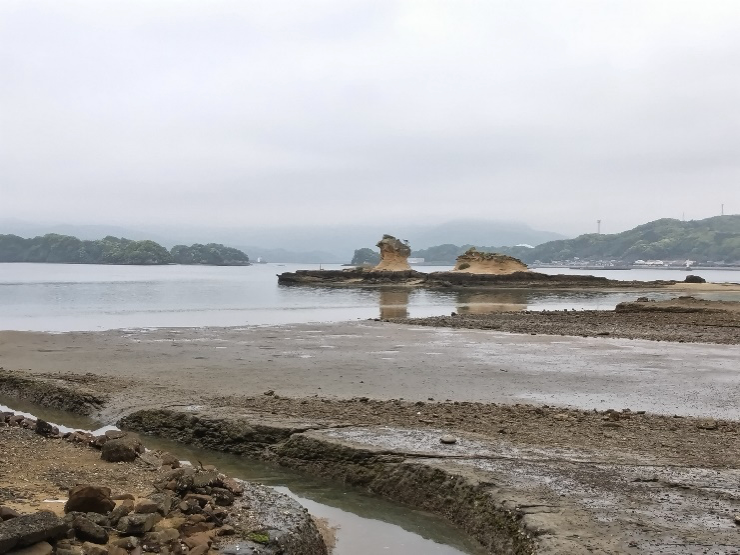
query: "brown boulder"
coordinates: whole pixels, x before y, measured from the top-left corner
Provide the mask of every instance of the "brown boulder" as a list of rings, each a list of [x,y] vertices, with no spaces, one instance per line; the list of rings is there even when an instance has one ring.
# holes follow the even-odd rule
[[[65,514],[73,511],[86,513],[91,512],[95,513],[106,514],[115,508],[115,503],[111,498],[111,489],[106,487],[91,485],[77,485],[70,491],[68,500],[64,507]]]
[[[129,436],[106,441],[101,450],[101,458],[106,461],[111,462],[131,462],[135,460],[139,453],[143,453],[143,446],[137,439]]]

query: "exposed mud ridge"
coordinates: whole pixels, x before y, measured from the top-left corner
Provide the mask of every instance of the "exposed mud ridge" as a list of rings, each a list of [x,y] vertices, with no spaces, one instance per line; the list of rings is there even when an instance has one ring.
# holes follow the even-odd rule
[[[526,271],[519,271],[507,274],[472,273],[457,271],[425,273],[413,270],[403,271],[371,271],[360,269],[349,269],[345,270],[299,270],[295,272],[286,272],[278,275],[278,283],[289,285],[362,286],[401,285],[429,288],[472,287],[497,287],[545,289],[552,288],[562,289],[577,288],[607,288],[630,289],[634,288],[653,289],[676,285],[676,281],[619,281],[606,278],[586,275],[552,275]]]
[[[360,487],[393,500],[441,515],[460,527],[493,553],[519,555],[535,553],[535,545],[531,533],[521,526],[522,512],[513,507],[505,507],[502,499],[496,498],[488,482],[475,475],[427,465],[405,455],[350,446],[307,431],[278,428],[261,436],[259,443],[251,444],[253,426],[248,421],[212,419],[165,410],[137,411],[121,419],[118,424],[122,428],[183,441],[200,447],[257,457],[312,474],[337,480]],[[265,443],[268,438],[274,439],[272,444]]]
[[[74,388],[69,387],[68,383],[71,378],[66,375],[64,381],[51,378],[47,379],[37,377],[30,379],[0,368],[0,394],[19,398],[48,407],[83,415],[92,415],[101,409],[108,400],[107,396],[92,392],[80,384]],[[76,377],[81,383],[86,380],[82,377]]]
[[[120,427],[161,436],[183,443],[219,451],[262,458],[267,447],[286,440],[294,434],[309,429],[277,424],[258,424],[235,420],[206,418],[190,413],[161,409],[156,410],[142,410],[129,414],[119,421]]]
[[[449,316],[397,319],[390,320],[397,323],[437,327],[492,330],[514,333],[593,337],[608,337],[692,343],[740,344],[740,312],[707,308],[687,308],[650,303],[625,303],[613,311],[590,310],[586,311],[540,311],[506,312],[483,314],[457,314]],[[646,305],[645,309],[635,309],[636,306]]]

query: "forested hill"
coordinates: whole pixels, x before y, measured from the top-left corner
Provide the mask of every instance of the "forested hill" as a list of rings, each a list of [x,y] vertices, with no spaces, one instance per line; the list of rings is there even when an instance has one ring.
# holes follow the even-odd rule
[[[54,234],[30,238],[24,238],[14,235],[0,235],[0,262],[70,263],[75,264],[159,265],[173,263],[182,264],[231,265],[249,265],[249,257],[242,251],[219,244],[195,244],[191,246],[177,245],[170,251],[158,243],[148,240],[137,241],[109,236],[99,240],[82,240],[71,236]]]
[[[587,234],[568,240],[557,240],[544,243],[533,248],[521,247],[490,247],[476,245],[479,250],[510,254],[530,264],[536,261],[546,263],[571,260],[577,257],[583,261],[614,260],[629,264],[641,259],[680,260],[688,259],[698,262],[713,262],[740,263],[740,215],[726,215],[701,220],[685,221],[674,219],[660,219],[618,234]],[[452,263],[456,257],[467,249],[469,245],[442,245],[412,252],[412,256],[425,258],[427,262]]]

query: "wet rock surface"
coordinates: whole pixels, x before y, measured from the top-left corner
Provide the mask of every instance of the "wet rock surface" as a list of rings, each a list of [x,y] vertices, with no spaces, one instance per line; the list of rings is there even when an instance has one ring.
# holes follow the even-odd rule
[[[592,337],[608,337],[694,343],[740,344],[740,312],[735,308],[739,303],[700,301],[679,304],[674,301],[622,303],[613,311],[588,310],[501,312],[485,314],[461,314],[423,318],[397,319],[393,322],[419,326],[446,327],[460,329],[480,329],[516,333]]]
[[[68,530],[67,525],[56,515],[50,512],[42,511],[34,514],[20,516],[0,523],[0,554],[19,548],[23,548],[47,540],[56,540],[65,536]]]
[[[383,403],[371,400],[342,403],[348,420],[354,409],[357,420],[381,419],[413,422],[428,429],[385,427],[329,427],[293,433],[262,450],[261,457],[298,470],[363,487],[371,492],[440,514],[467,531],[493,553],[623,553],[692,553],[715,538],[734,546],[734,514],[740,514],[740,492],[734,483],[740,476],[737,468],[739,423],[725,421],[663,417],[624,410],[580,411],[538,406],[495,406],[472,403]],[[171,437],[177,417],[158,411],[129,417],[121,423],[136,427],[146,422],[146,432]],[[196,439],[216,450],[244,449],[218,439],[224,423],[215,419],[208,427],[215,435]],[[285,402],[284,410],[312,411],[320,405],[339,405],[317,400],[315,405],[303,404],[305,400],[271,399],[273,409]],[[450,428],[440,429],[432,425],[444,414]],[[460,433],[464,419],[475,432]],[[211,420],[204,413],[196,421]]]

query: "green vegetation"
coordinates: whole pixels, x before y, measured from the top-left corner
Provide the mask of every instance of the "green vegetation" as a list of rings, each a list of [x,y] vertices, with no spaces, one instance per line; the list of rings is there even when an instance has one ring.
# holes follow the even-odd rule
[[[0,235],[0,262],[26,262],[49,263],[146,265],[158,265],[174,263],[187,264],[240,265],[249,264],[248,256],[239,250],[214,244],[186,247],[181,245],[173,248],[171,252],[156,242],[148,240],[136,241],[108,236],[103,239],[92,241],[59,234],[48,234],[43,236],[28,239],[13,235]]]
[[[226,265],[230,266],[237,265],[245,265],[249,264],[249,257],[243,252],[237,249],[218,244],[211,243],[206,245],[200,244],[195,244],[189,247],[184,245],[177,245],[171,249],[171,254],[174,262],[180,264]]]
[[[354,251],[354,255],[351,261],[351,265],[377,265],[380,261],[380,254],[376,251],[369,248],[362,248]]]
[[[506,252],[530,262],[536,260],[547,262],[572,259],[577,257],[583,260],[616,260],[628,263],[650,259],[675,260],[688,259],[699,262],[714,262],[735,263],[740,262],[740,215],[730,215],[686,222],[675,219],[660,219],[621,233],[608,235],[592,234],[582,235],[574,239],[552,241],[530,249],[516,247]]]
[[[479,247],[480,251],[496,252],[516,257],[529,264],[536,261],[548,263],[578,259],[582,261],[611,260],[627,263],[633,263],[638,260],[658,259],[667,261],[688,259],[698,262],[709,262],[740,263],[740,215],[728,215],[686,222],[674,219],[660,219],[617,234],[585,234],[573,239],[551,241],[532,248],[522,247]],[[425,258],[426,263],[453,264],[458,256],[466,251],[471,245],[456,246],[450,243],[412,252],[412,256]]]

